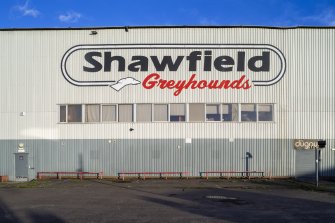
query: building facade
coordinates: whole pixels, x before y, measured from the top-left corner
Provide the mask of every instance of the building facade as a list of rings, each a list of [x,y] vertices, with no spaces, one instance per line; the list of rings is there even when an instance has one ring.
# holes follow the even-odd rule
[[[34,179],[38,171],[102,171],[107,176],[116,176],[119,171],[188,171],[193,176],[199,176],[199,171],[227,170],[238,171],[262,171],[274,177],[295,177],[313,174],[315,164],[314,145],[318,139],[326,139],[327,145],[320,153],[320,175],[326,177],[335,176],[335,104],[335,29],[318,27],[274,28],[270,27],[110,27],[112,28],[0,30],[0,127],[0,175],[8,175],[11,180]]]

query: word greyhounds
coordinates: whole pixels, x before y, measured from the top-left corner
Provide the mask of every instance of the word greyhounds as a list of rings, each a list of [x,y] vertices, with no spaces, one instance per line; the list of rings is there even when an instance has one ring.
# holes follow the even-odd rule
[[[107,47],[98,45],[76,46],[67,51],[62,60],[62,68],[63,76],[71,83],[77,86],[109,86],[118,91],[122,89],[124,86],[141,84],[144,89],[169,89],[174,90],[173,93],[177,97],[183,90],[192,89],[241,89],[245,90],[249,89],[253,86],[268,86],[277,83],[283,76],[285,69],[285,59],[280,51],[275,47],[268,45],[220,45],[216,47],[200,47],[178,46],[140,46],[139,48],[125,45],[124,48],[117,45],[107,45]],[[219,79],[218,73],[227,73],[226,78]],[[72,61],[80,61],[84,61],[78,71],[78,62]],[[176,78],[176,74],[183,75],[184,78]],[[111,77],[115,80],[104,80]],[[274,61],[276,66],[269,64]],[[260,72],[263,75],[254,75]],[[215,78],[211,77],[215,72]],[[76,53],[80,51],[85,51],[82,53]],[[109,75],[100,75],[104,73]],[[255,77],[251,80],[248,78]],[[274,60],[277,58],[281,60]]]

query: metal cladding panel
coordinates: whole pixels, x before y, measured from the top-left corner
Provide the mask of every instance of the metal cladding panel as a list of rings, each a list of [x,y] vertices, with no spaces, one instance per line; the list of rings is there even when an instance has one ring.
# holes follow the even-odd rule
[[[84,140],[4,140],[0,140],[1,156],[0,175],[10,175],[11,180],[15,179],[14,154],[18,143],[24,143],[26,151],[29,155],[29,179],[35,178],[38,171],[103,171],[105,176],[117,176],[117,172],[128,171],[190,171],[192,176],[199,176],[200,171],[226,170],[239,171],[246,171],[246,157],[248,152],[252,157],[249,161],[249,171],[264,171],[266,176],[284,177],[295,176],[296,166],[296,151],[291,140],[265,139],[250,140],[200,139],[193,139],[190,144],[181,139],[150,139],[122,140],[114,139],[93,140],[88,139]],[[321,153],[320,175],[326,177],[335,175],[334,160],[334,151],[324,148]]]
[[[34,179],[38,171],[88,171],[93,172],[103,171],[105,176],[117,176],[118,172],[147,171],[189,171],[191,176],[199,176],[200,171],[226,170],[241,171],[246,171],[246,154],[249,153],[252,157],[248,163],[250,171],[264,171],[266,176],[293,176],[295,168],[294,161],[294,155],[295,151],[289,145],[288,140],[234,140],[236,141],[222,140],[196,139],[189,143],[185,143],[185,140],[177,139],[148,139],[126,140],[87,140],[24,140],[26,151],[29,155],[29,178]],[[0,173],[9,175],[11,179],[15,179],[15,173],[13,161],[16,150],[15,146],[18,141],[10,140],[0,140],[0,146],[2,150]]]
[[[103,138],[113,135],[118,138],[132,138],[122,132],[130,125],[140,129],[146,128],[144,132],[134,134],[133,138],[175,138],[177,132],[181,133],[179,138],[187,137],[220,138],[232,137],[237,138],[317,138],[334,139],[335,94],[333,86],[335,79],[334,75],[335,29],[288,29],[240,28],[143,28],[131,29],[127,32],[122,29],[97,29],[98,35],[90,35],[91,30],[42,30],[0,31],[1,60],[0,65],[1,78],[0,101],[0,124],[5,127],[0,130],[0,139],[18,139]],[[269,86],[254,86],[248,90],[190,89],[184,90],[177,96],[173,95],[174,90],[157,88],[148,90],[139,85],[125,88],[118,92],[108,87],[77,87],[66,81],[61,72],[61,61],[67,50],[78,45],[99,45],[97,44],[149,45],[147,49],[126,51],[125,56],[129,57],[142,52],[147,55],[163,56],[167,49],[149,49],[151,44],[172,44],[167,53],[174,57],[190,51],[172,48],[177,44],[209,45],[214,44],[269,44],[279,49],[285,57],[287,66],[283,78],[276,84]],[[169,123],[155,123],[148,126],[139,123],[87,124],[64,125],[58,123],[58,104],[115,103],[196,103],[194,102],[209,103],[275,103],[276,122],[265,124],[255,123],[208,123],[204,124],[184,123],[176,125]],[[184,68],[175,72],[159,72],[165,79],[187,80],[191,73]],[[224,78],[228,75],[218,72],[205,72],[200,70],[195,72],[199,77],[207,80]],[[104,74],[114,78],[118,78],[130,75],[142,80],[149,72],[119,74],[112,72]],[[277,69],[278,63],[271,60],[272,69]],[[73,63],[83,63],[75,57]],[[20,112],[26,112],[26,117],[19,116]],[[223,131],[230,134],[220,135]]]
[[[321,149],[320,160],[321,164],[320,166],[321,176],[334,176],[335,174],[335,167],[334,163],[335,159],[335,140],[329,140],[328,142],[327,140],[327,145],[330,145],[325,147],[327,148]]]

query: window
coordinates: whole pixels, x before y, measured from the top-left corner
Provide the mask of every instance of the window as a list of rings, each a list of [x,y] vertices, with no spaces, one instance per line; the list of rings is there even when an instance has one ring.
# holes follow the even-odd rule
[[[244,103],[246,104],[231,103],[213,104],[197,103],[184,104],[186,103],[158,104],[144,103],[140,104],[83,104],[59,105],[59,123],[79,123],[122,122],[191,122],[273,122],[275,114],[274,112],[275,104],[270,104]]]
[[[256,104],[241,104],[241,121],[244,122],[253,122],[257,121],[256,110]]]
[[[170,121],[173,122],[185,122],[186,118],[186,113],[185,104],[171,104],[170,107]]]
[[[61,105],[60,108],[60,122],[66,122],[66,105]]]
[[[168,121],[168,104],[154,104],[154,121]]]
[[[86,105],[85,108],[86,106],[86,110],[85,117],[86,115],[85,122],[100,122],[100,105]]]
[[[129,104],[120,104],[118,107],[119,110],[118,115],[119,122],[132,122],[133,120],[133,105]]]
[[[273,105],[269,104],[259,104],[258,107],[258,120],[261,121],[273,121]]]
[[[137,104],[136,107],[136,122],[151,122],[152,120],[152,105],[150,104]]]
[[[238,104],[223,104],[222,107],[222,120],[226,122],[228,121],[232,121],[237,122],[239,121],[239,108]]]
[[[221,121],[221,111],[220,104],[206,104],[206,120],[209,121]]]
[[[115,105],[102,105],[102,122],[116,122],[117,120],[116,113],[117,115],[117,106]]]
[[[205,108],[204,104],[189,104],[189,121],[192,122],[201,122],[205,121]]]
[[[82,105],[68,105],[68,111],[67,120],[69,123],[74,122],[82,122]]]

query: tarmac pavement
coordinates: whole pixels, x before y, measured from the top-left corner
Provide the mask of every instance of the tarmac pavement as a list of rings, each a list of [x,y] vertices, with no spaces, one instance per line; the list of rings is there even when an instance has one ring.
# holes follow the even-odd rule
[[[112,180],[82,180],[48,180],[35,182],[0,184],[0,223],[54,223],[52,222],[63,223],[73,222],[78,223],[101,222],[174,222],[287,222],[335,222],[335,182],[320,182],[320,189],[316,191],[312,184],[298,182],[291,180],[244,180],[238,179],[224,180],[220,179],[200,180],[196,179],[182,180],[134,180],[125,182]]]

